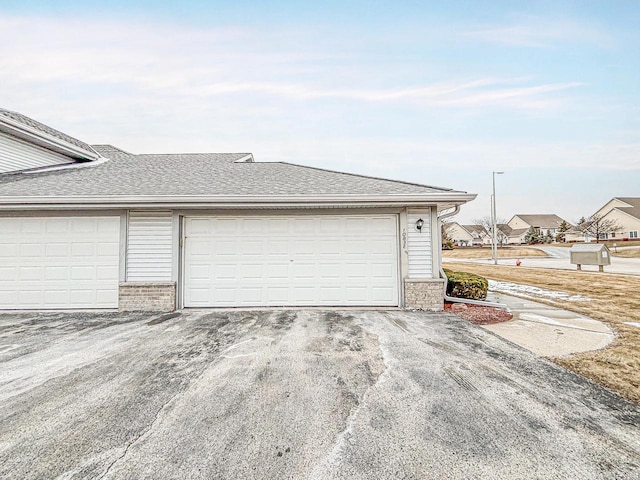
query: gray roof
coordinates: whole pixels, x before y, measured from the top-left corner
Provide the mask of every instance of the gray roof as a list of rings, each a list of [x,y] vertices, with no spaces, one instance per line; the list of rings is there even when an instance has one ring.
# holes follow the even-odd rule
[[[640,197],[613,197],[624,202],[630,205],[629,207],[615,207],[620,210],[640,220]]]
[[[477,234],[484,235],[488,234],[488,233],[484,226],[475,224],[472,224],[468,225],[460,225],[465,229],[471,234],[475,233]]]
[[[41,123],[17,112],[12,111],[0,108],[0,116],[13,120],[25,126],[37,131],[51,136],[80,148],[89,152],[93,152],[94,151],[90,145],[66,134]]]
[[[514,216],[516,216],[531,226],[538,228],[558,228],[564,220],[562,218],[554,214],[518,214]]]
[[[528,228],[522,228],[520,229],[513,229],[509,232],[508,236],[511,237],[519,237],[524,234],[530,229]]]
[[[249,155],[245,153],[175,154],[149,154],[135,155],[108,145],[95,145],[94,149],[110,160],[99,164],[87,164],[82,168],[61,169],[37,173],[20,173],[0,176],[0,204],[3,197],[64,197],[139,196],[241,196],[245,195],[258,196],[387,195],[450,193],[465,193],[442,188],[344,173],[286,163],[249,162],[233,163]]]

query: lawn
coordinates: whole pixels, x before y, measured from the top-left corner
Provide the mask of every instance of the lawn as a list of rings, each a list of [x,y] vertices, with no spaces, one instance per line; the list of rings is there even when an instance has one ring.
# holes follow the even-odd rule
[[[492,258],[492,252],[490,247],[463,247],[450,250],[443,250],[442,254],[443,258],[470,259]],[[500,247],[498,250],[498,258],[514,258],[537,257],[547,257],[546,253],[538,249],[529,247]]]
[[[640,258],[640,247],[636,248],[632,248],[626,249],[623,250],[619,249],[616,251],[618,252],[612,251],[612,255],[617,257],[632,258]]]
[[[553,358],[553,361],[614,391],[631,401],[640,405],[640,328],[627,325],[623,322],[640,322],[640,277],[596,272],[554,270],[550,269],[456,263],[445,265],[453,270],[472,272],[495,280],[535,286],[553,290],[577,294],[593,299],[589,301],[574,301],[541,299],[540,302],[570,310],[607,323],[616,331],[617,337],[609,346],[601,350],[576,354],[569,357]]]

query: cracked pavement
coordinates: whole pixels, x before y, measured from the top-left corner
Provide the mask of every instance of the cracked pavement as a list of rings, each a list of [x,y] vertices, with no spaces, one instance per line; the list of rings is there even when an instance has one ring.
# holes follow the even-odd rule
[[[640,409],[596,385],[453,315],[423,312],[330,310],[237,311],[191,311],[176,315],[73,312],[0,314],[0,478],[117,479],[121,478],[204,479],[411,479],[640,478]]]

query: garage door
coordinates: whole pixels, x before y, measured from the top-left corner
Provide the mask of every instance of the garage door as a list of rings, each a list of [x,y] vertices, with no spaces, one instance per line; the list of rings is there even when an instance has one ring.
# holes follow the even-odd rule
[[[0,218],[0,309],[85,308],[116,308],[118,304],[119,252],[119,217],[23,217],[19,218]]]
[[[184,303],[186,307],[254,306],[325,306],[355,305],[398,306],[398,243],[396,215],[325,215],[318,216],[228,217],[192,217],[185,220],[184,283]]]

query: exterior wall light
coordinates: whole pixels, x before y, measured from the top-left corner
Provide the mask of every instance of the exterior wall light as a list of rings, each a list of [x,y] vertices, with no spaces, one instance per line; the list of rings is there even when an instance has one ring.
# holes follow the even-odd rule
[[[419,218],[416,222],[416,224],[415,225],[417,230],[421,233],[424,223],[423,219],[421,218]]]

